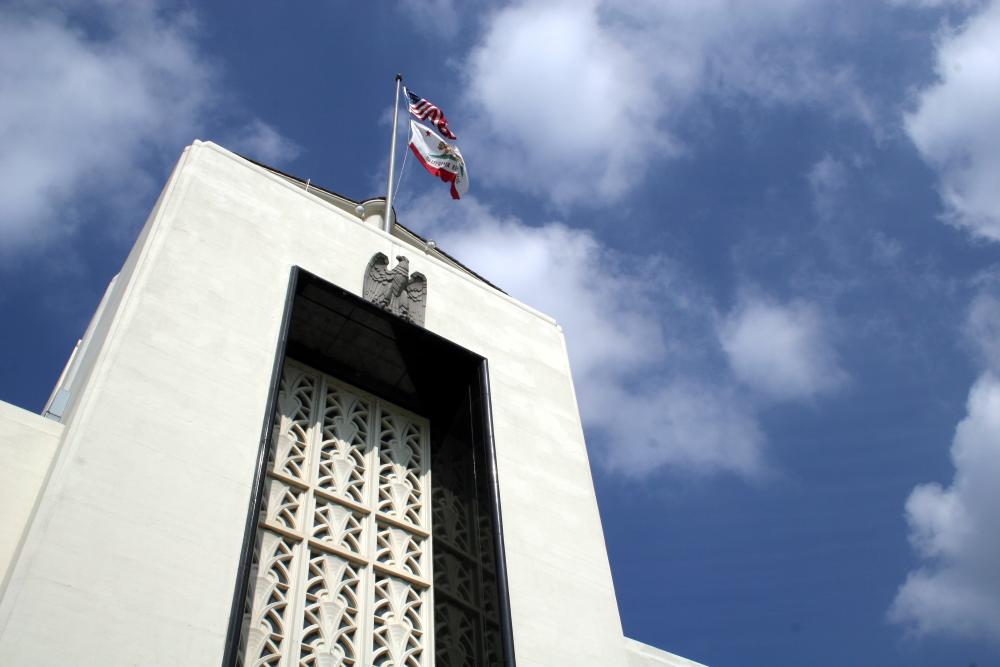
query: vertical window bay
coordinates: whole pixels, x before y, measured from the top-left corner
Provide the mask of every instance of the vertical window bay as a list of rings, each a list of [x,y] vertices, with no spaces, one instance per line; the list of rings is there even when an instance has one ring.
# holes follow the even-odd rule
[[[297,362],[286,360],[281,380],[267,472],[267,490],[259,521],[238,662],[248,667],[306,667],[375,666],[426,667],[433,664],[430,481],[430,440],[427,420]]]

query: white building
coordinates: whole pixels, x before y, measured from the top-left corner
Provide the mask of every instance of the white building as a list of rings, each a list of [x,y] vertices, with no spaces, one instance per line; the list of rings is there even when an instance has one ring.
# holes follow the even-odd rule
[[[47,404],[45,418],[0,403],[0,573],[0,664],[33,666],[194,665],[519,665],[523,667],[692,665],[696,664],[623,637],[562,331],[552,319],[516,301],[401,226],[382,232],[384,201],[354,202],[234,155],[211,143],[196,142],[185,150],[119,275],[113,280]],[[426,277],[426,314],[421,327],[360,298],[368,265],[378,253],[407,258],[410,271]]]

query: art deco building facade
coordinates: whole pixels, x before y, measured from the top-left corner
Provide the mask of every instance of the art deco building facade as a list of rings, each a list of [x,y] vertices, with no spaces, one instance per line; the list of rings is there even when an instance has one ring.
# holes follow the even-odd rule
[[[524,667],[694,665],[623,637],[562,330],[551,319],[523,305],[401,226],[382,232],[384,201],[354,202],[235,155],[211,143],[196,142],[186,149],[121,271],[113,281],[40,417],[0,403],[0,573],[0,665],[196,665],[343,666],[520,665]]]

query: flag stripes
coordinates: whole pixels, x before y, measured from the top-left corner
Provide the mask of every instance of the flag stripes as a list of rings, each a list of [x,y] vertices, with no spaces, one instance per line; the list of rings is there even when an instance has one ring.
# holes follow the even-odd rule
[[[409,111],[413,116],[420,120],[425,120],[430,122],[446,137],[453,140],[458,138],[450,129],[448,125],[448,121],[441,109],[426,99],[421,97],[404,86],[404,92],[407,98]]]

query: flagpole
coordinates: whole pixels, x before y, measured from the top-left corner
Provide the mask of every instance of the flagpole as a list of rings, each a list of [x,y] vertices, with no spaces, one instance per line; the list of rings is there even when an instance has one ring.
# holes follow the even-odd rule
[[[397,74],[395,78],[395,100],[393,112],[391,141],[389,159],[386,199],[386,209],[384,219],[385,224],[384,229],[385,232],[391,234],[393,225],[392,215],[393,193],[393,186],[397,132],[400,87],[402,78],[401,74]]]

